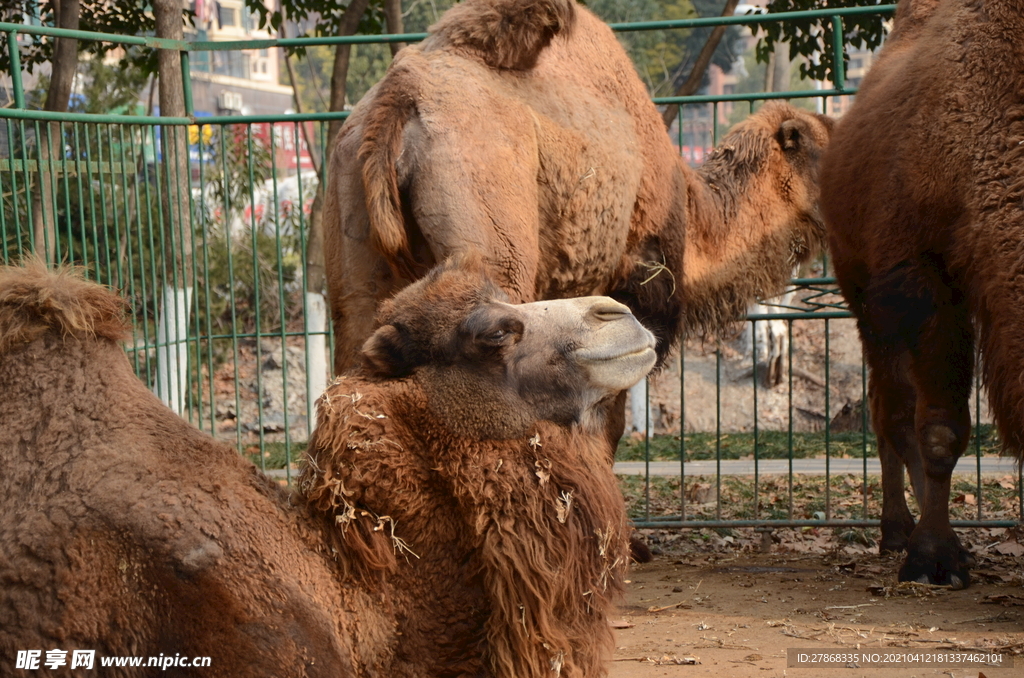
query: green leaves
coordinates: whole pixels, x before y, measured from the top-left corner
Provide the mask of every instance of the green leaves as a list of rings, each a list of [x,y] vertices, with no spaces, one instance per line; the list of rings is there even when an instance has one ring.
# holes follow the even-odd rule
[[[791,59],[801,55],[808,58],[801,65],[801,77],[816,80],[833,80],[834,62],[832,50],[834,28],[830,17],[754,25],[754,35],[762,35],[756,47],[757,61],[765,63],[772,52],[788,44]],[[843,44],[858,48],[873,49],[880,45],[885,33],[884,22],[885,16],[874,15],[843,16]],[[892,4],[889,0],[772,0],[766,7],[772,13]]]
[[[155,22],[147,3],[142,3],[137,0],[81,0],[79,30],[128,35],[154,34]],[[31,0],[0,0],[0,15],[4,16],[6,21],[38,24],[55,26],[53,3],[48,2],[42,3]],[[48,37],[24,34],[19,39],[20,54],[23,71],[31,72],[40,64],[49,62],[52,58],[55,39]],[[121,60],[122,67],[132,67],[142,69],[147,75],[156,71],[155,50],[138,50],[127,53]],[[79,41],[79,51],[101,57],[118,48],[116,44],[90,41]],[[0,50],[0,71],[10,71],[9,50]],[[182,9],[183,21],[191,23],[194,15],[192,11]]]

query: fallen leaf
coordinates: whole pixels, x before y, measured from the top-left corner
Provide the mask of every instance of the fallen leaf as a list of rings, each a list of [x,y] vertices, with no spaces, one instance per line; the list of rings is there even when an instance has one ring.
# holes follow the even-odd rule
[[[625,629],[632,628],[636,625],[624,619],[619,620],[613,620],[609,622],[611,628],[616,629]]]
[[[981,602],[984,604],[999,604],[1005,606],[1024,606],[1024,597],[1008,594],[997,594],[986,596]]]
[[[1007,541],[993,548],[993,550],[1001,554],[1017,557],[1024,555],[1024,546],[1015,541]]]

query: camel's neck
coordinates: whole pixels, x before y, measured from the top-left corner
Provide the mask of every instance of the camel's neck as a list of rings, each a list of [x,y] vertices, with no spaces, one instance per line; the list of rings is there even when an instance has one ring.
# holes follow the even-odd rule
[[[751,237],[760,229],[771,227],[763,222],[772,216],[764,212],[755,197],[758,166],[752,163],[727,163],[727,152],[720,149],[699,170],[691,171],[686,190],[686,239],[683,266],[684,289],[692,289],[707,280],[722,274],[727,263],[742,255],[752,246]]]

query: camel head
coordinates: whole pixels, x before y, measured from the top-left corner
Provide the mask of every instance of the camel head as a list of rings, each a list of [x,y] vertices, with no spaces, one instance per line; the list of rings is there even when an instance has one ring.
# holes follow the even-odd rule
[[[804,110],[782,102],[770,102],[759,111],[734,127],[726,136],[702,169],[702,174],[723,181],[743,185],[758,197],[749,204],[762,213],[761,217],[788,229],[794,263],[817,251],[824,239],[824,224],[818,204],[818,187],[821,158],[829,140],[834,123],[831,118]]]
[[[833,127],[832,119],[779,102],[772,102],[733,128],[696,173],[700,181],[691,182],[683,268],[685,304],[684,330],[714,334],[743,314],[748,304],[755,299],[776,296],[789,281],[795,265],[804,262],[819,251],[824,244],[825,228],[819,205],[819,175],[821,160]]]
[[[627,307],[607,297],[587,297],[510,305],[505,294],[486,278],[481,266],[444,264],[382,305],[378,318],[380,327],[363,346],[364,367],[374,378],[384,379],[412,376],[425,388],[431,405],[458,434],[505,439],[522,435],[536,420],[549,420],[561,425],[582,424],[589,430],[602,425],[599,404],[643,378],[655,364],[654,337],[633,316]]]

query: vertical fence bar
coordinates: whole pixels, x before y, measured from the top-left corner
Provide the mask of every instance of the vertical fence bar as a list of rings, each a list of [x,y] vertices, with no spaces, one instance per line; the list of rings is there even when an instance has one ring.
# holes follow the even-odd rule
[[[12,119],[7,119],[6,122],[8,145],[10,152],[10,172],[11,198],[13,226],[16,236],[17,248],[19,259],[24,258],[24,251],[22,243],[23,238],[18,207],[18,202],[17,173],[15,165],[17,154],[14,148],[15,130]],[[21,155],[23,163],[27,161],[27,157],[22,153]]]
[[[721,353],[720,349],[716,349],[716,420],[716,519],[721,521],[721,459],[721,371],[722,367],[721,362]]]
[[[262,336],[260,287],[259,252],[258,234],[257,230],[254,187],[255,177],[252,136],[252,123],[246,123],[245,128],[247,150],[248,186],[248,193],[250,209],[250,218],[253,276],[253,310],[255,327],[256,355],[256,371],[258,420],[259,430],[258,434],[259,444],[260,463],[261,469],[266,470],[266,460],[263,385],[262,371],[260,367],[262,363]]]
[[[71,202],[72,190],[71,174],[74,172],[79,191],[79,207],[81,207],[81,192],[80,177],[77,172],[77,167],[73,165],[69,167],[69,159],[65,147],[66,134],[65,123],[60,122],[57,137],[63,173],[65,214],[67,237],[66,247],[67,251],[66,259],[70,262],[74,260],[73,210]],[[58,261],[64,259],[59,231],[57,224],[57,211],[56,206],[53,211],[55,223],[55,237],[56,257]],[[72,127],[72,135],[77,134],[77,123],[70,123]],[[49,136],[50,124],[45,124],[48,142],[52,144]],[[56,196],[57,182],[51,182]],[[51,167],[54,162],[52,155],[50,159]]]
[[[129,208],[134,203],[136,218],[139,214],[138,193],[137,189],[138,177],[138,167],[134,147],[134,134],[132,127],[128,128],[128,142],[125,141],[125,130],[122,125],[118,130],[121,162],[124,169],[122,176],[122,191],[125,201],[124,251],[123,255],[127,260],[128,295],[133,307],[135,324],[132,334],[132,353],[135,374],[140,375],[139,354],[137,347],[139,321],[137,311],[134,307],[136,300],[135,278],[132,236],[132,215]],[[129,156],[132,161],[132,192],[128,189],[127,164],[125,160],[125,148],[130,149]],[[122,257],[119,238],[119,262]],[[143,318],[142,325],[145,333],[145,319]]]
[[[30,192],[32,184],[29,171],[29,154],[27,149],[27,145],[25,129],[25,121],[21,120],[19,123],[22,166],[24,185],[24,199],[26,210],[26,234],[29,240],[29,248],[32,253],[45,257],[47,253],[44,247],[43,253],[37,252],[37,243],[35,242],[34,225],[34,219],[32,215]],[[17,203],[15,200],[15,213],[17,216]],[[37,142],[37,150],[40,148]],[[38,124],[36,128],[38,133]]]
[[[79,151],[77,160],[79,173],[81,178],[83,162],[85,167],[86,179],[86,184],[89,188],[89,203],[92,226],[91,230],[93,249],[92,257],[96,268],[96,281],[101,282],[101,263],[98,233],[99,227],[95,199],[95,188],[92,179],[93,155],[91,151],[91,136],[89,132],[89,124],[87,123],[82,126],[85,145],[85,156],[84,161]],[[100,163],[96,162],[98,182],[102,188],[102,174],[100,174]],[[82,247],[84,255],[87,251],[87,243],[84,237]],[[84,256],[86,270],[88,270],[88,257]],[[83,229],[85,228],[83,219]]]
[[[824,321],[825,327],[825,442],[826,466],[825,499],[825,512],[826,520],[831,520],[831,445],[830,382],[830,320],[826,317]]]
[[[980,351],[976,351],[975,356],[975,450],[977,489],[977,519],[982,521],[983,509],[983,485],[981,469],[981,434],[980,399],[981,381],[980,374],[981,370],[980,357]]]
[[[278,294],[281,350],[282,354],[281,364],[282,370],[282,410],[285,438],[285,471],[287,483],[291,484],[291,441],[288,405],[288,355],[286,305],[286,294],[283,271],[284,263],[280,223],[280,208],[278,192],[275,132],[274,123],[266,123],[268,132],[271,168],[270,167],[273,196],[273,218],[276,245]]]
[[[751,324],[752,352],[752,373],[753,395],[753,427],[754,437],[753,448],[754,470],[754,502],[753,519],[759,518],[759,468],[758,445],[759,439],[758,416],[758,382],[757,327],[757,321],[753,320]]]
[[[26,109],[21,70],[20,53],[20,47],[18,43],[16,30],[11,30],[7,32],[7,40],[11,71],[12,85],[15,109]]]
[[[150,288],[154,301],[158,298],[160,288],[157,281],[156,244],[154,238],[153,199],[150,176],[150,167],[148,162],[144,162],[145,181],[143,183],[146,210],[145,223],[145,233],[143,235],[141,215],[139,223],[140,233],[140,269],[144,263],[143,254],[143,236],[148,239],[148,249]],[[146,351],[147,383],[151,389],[156,388],[159,392],[159,374],[154,378],[152,361],[149,357],[149,349],[151,344],[149,332],[149,318],[151,314],[154,319],[154,332],[156,327],[157,310],[150,313],[150,296],[144,288],[143,301],[144,320],[146,331],[145,341]],[[158,180],[159,176],[158,172],[156,126],[148,125],[141,128],[142,134],[142,152],[145,153],[147,133],[150,140],[153,157],[152,164],[154,179]],[[158,345],[155,350],[160,351]]]
[[[190,53],[186,50],[179,51],[180,59],[180,65],[182,73],[184,107],[186,116],[190,117],[194,115],[193,96],[191,85],[190,68]]]
[[[9,237],[7,229],[6,216],[6,206],[3,199],[3,176],[0,172],[0,243],[2,243],[2,248],[3,264],[8,265],[12,263],[10,256],[8,242]],[[20,234],[15,233],[16,237],[20,237]],[[13,156],[10,161],[13,165]]]
[[[787,447],[788,469],[788,518],[793,520],[794,509],[793,486],[793,453],[794,431],[793,420],[794,416],[793,389],[793,372],[792,368],[793,362],[793,319],[787,319],[788,361],[790,367],[788,374],[788,424]]]
[[[650,402],[649,383],[649,379],[645,377],[644,381],[645,405],[644,410],[645,414],[644,431],[644,449],[645,471],[645,520],[650,520],[650,433],[651,435],[649,410]]]
[[[113,190],[115,165],[114,164],[112,143],[109,123],[103,128],[96,126],[98,160],[99,164],[101,217],[103,226],[104,255],[104,265],[107,275],[107,284],[113,287],[119,285],[120,281],[118,275],[118,283],[114,281],[115,266],[112,266],[109,228],[110,220],[107,209],[107,183],[104,179],[104,175],[102,171],[103,153],[102,129],[107,130],[107,146],[110,160],[109,165],[111,190]]]
[[[862,440],[863,477],[862,486],[862,497],[863,501],[862,518],[866,520],[868,517],[868,479],[867,464],[868,430],[867,415],[869,407],[867,392],[867,372],[866,359],[862,353],[861,363],[862,381],[861,416]],[[876,440],[876,456],[878,453]]]
[[[833,84],[835,89],[841,91],[845,91],[845,73],[844,50],[844,34],[843,21],[841,15],[833,15],[831,19],[833,30]]]
[[[685,425],[686,421],[685,408],[685,342],[681,342],[679,353],[680,389],[680,440],[679,447],[680,469],[680,494],[681,512],[682,520],[686,521],[686,487],[685,483],[686,429]]]
[[[193,209],[193,214],[199,221],[202,243],[203,271],[203,283],[205,307],[205,323],[208,340],[207,365],[210,399],[210,427],[211,435],[217,435],[216,420],[217,404],[215,382],[215,371],[214,358],[216,343],[214,336],[216,332],[213,323],[212,301],[213,289],[210,277],[210,268],[209,243],[211,232],[206,202],[205,161],[204,153],[207,149],[204,140],[204,126],[200,124],[197,128],[199,206]],[[235,424],[237,429],[240,424],[239,414],[236,410]]]
[[[50,262],[50,251],[49,234],[44,226],[40,228],[43,238],[43,243],[39,243],[37,237],[34,211],[31,196],[31,192],[33,184],[29,168],[29,158],[25,130],[25,121],[19,121],[21,129],[22,161],[24,174],[27,232],[30,242],[30,251],[45,261]],[[41,201],[47,199],[42,190],[42,172],[44,171],[42,138],[38,120],[29,129],[34,129],[36,144],[37,180],[39,184],[38,189]],[[51,180],[51,190],[56,190],[56,182]],[[45,225],[45,219],[41,213],[39,217]],[[56,235],[56,225],[54,230]]]
[[[236,286],[234,271],[232,221],[232,203],[227,181],[228,173],[226,137],[230,130],[228,125],[222,124],[219,135],[222,167],[221,190],[224,206],[224,232],[229,285],[229,296],[231,323],[231,335],[233,355],[235,407],[236,417],[236,444],[238,451],[242,452],[241,425],[241,417],[240,374],[239,370],[240,354],[237,311]],[[262,393],[257,395],[262,398]]]
[[[308,287],[308,260],[306,248],[306,240],[305,203],[302,176],[301,138],[299,125],[304,123],[292,123],[292,139],[295,151],[297,193],[298,235],[298,242],[302,280],[301,301],[304,337],[306,379],[307,387],[306,407],[307,419],[307,440],[312,431],[315,418],[314,412],[316,399],[319,395],[312,393],[308,385],[312,383],[311,377],[312,365],[310,353],[313,345],[310,340],[309,325],[309,311],[307,291]],[[312,158],[314,149],[309,149]]]

